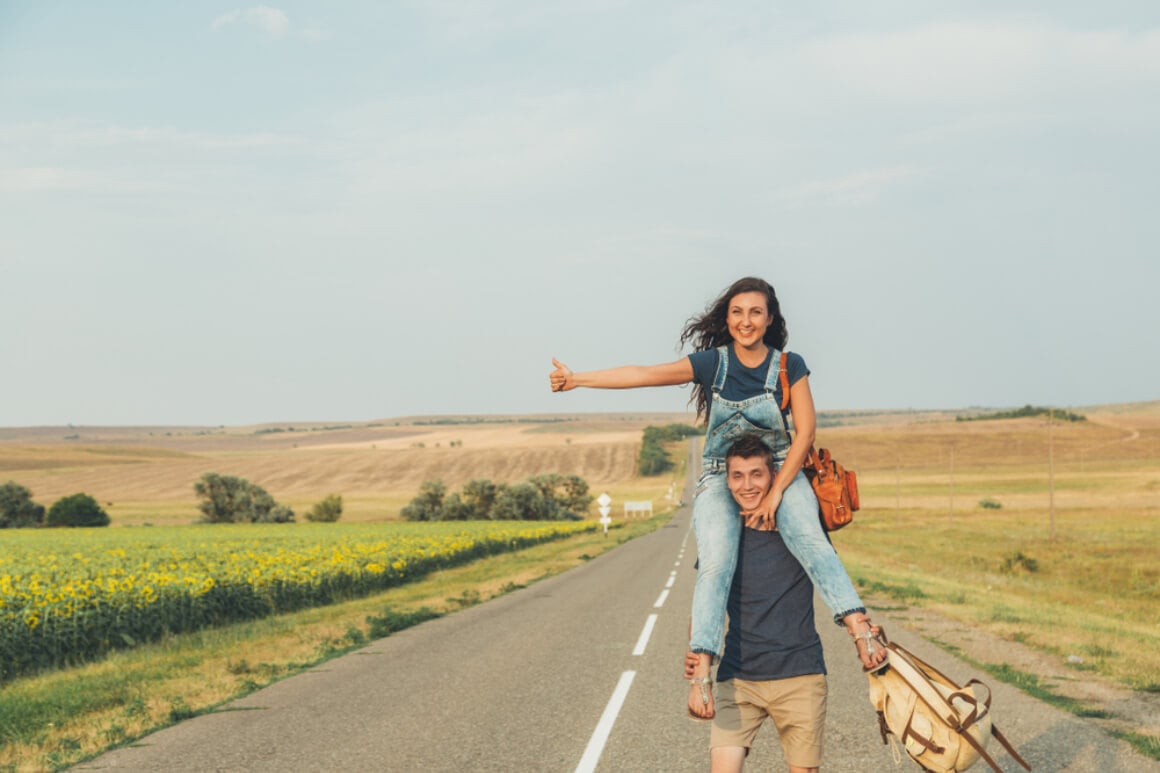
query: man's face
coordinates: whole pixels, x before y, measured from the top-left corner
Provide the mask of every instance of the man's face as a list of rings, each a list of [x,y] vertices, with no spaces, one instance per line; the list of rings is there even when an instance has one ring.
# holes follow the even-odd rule
[[[768,491],[772,482],[772,475],[765,458],[761,456],[749,457],[728,457],[727,462],[727,480],[730,491],[742,511],[753,510]]]

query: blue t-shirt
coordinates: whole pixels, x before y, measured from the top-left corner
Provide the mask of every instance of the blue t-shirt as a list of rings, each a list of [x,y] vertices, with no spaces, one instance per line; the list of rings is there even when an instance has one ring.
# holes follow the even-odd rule
[[[726,346],[729,356],[728,369],[725,383],[721,394],[725,400],[740,401],[763,393],[773,351],[771,348],[762,363],[755,368],[746,367],[737,357],[732,344]],[[693,382],[703,386],[708,401],[707,408],[711,408],[712,398],[712,388],[715,378],[719,355],[715,348],[687,355],[694,372]],[[786,365],[788,381],[791,386],[810,373],[802,357],[795,353],[788,351]],[[780,380],[775,387],[775,399],[781,404],[781,389]]]
[[[815,625],[813,600],[814,588],[806,572],[785,545],[780,532],[742,528],[738,559],[727,603],[728,623],[723,653],[717,674],[718,682],[735,677],[757,681],[826,673],[822,645]]]

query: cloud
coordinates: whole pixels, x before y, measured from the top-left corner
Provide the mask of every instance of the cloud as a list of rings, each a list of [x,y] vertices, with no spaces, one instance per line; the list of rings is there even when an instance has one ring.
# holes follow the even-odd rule
[[[277,38],[285,35],[289,32],[290,24],[288,17],[281,10],[263,5],[259,5],[248,9],[237,9],[224,14],[216,18],[211,24],[211,29],[219,29],[237,23],[249,24],[261,30],[271,37]]]
[[[81,169],[75,169],[60,167],[24,167],[0,171],[0,193],[31,193],[56,191],[121,192],[152,191],[160,189],[160,185],[151,181],[137,180]]]
[[[823,199],[839,203],[865,203],[874,201],[889,190],[926,175],[927,170],[908,166],[893,167],[865,170],[838,178],[812,181],[780,192],[780,198],[794,200]]]
[[[1075,31],[1039,23],[997,23],[959,22],[933,24],[884,33],[841,35],[809,43],[798,54],[816,73],[850,86],[868,96],[898,101],[961,103],[1024,100],[1029,95],[1069,95],[1098,92],[1109,88],[1154,83],[1160,72],[1160,31]]]
[[[140,126],[136,127],[75,120],[63,120],[51,122],[28,122],[16,124],[0,124],[0,142],[32,148],[48,144],[56,148],[83,150],[113,147],[154,147],[176,151],[200,150],[217,151],[295,150],[319,145],[319,141],[293,135],[264,132],[231,134],[181,130],[170,127]]]

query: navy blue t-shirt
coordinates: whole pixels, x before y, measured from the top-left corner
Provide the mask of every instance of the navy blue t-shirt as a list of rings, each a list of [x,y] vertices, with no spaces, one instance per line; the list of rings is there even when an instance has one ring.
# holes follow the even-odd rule
[[[822,647],[815,625],[813,600],[814,588],[807,574],[786,546],[779,532],[743,528],[737,565],[730,590],[727,607],[729,621],[722,658],[717,673],[718,681],[737,677],[757,681],[826,673]]]
[[[763,393],[773,350],[769,350],[764,361],[755,368],[746,367],[736,356],[733,345],[727,345],[729,357],[726,381],[721,394],[725,400],[740,401]],[[693,382],[703,386],[711,409],[712,397],[712,388],[715,378],[719,355],[715,348],[687,355],[694,372]],[[791,387],[810,372],[801,356],[788,351],[786,365],[788,381]],[[775,399],[781,403],[781,388],[779,382],[775,387]],[[788,410],[783,412],[788,416]]]

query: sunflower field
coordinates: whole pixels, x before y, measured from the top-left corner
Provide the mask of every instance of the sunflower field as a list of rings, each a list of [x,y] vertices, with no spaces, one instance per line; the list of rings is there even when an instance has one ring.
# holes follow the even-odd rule
[[[433,570],[458,565],[488,555],[512,551],[597,528],[595,522],[501,522],[263,525],[216,525],[88,530],[5,530],[0,533],[0,683],[19,674],[91,660],[108,651],[206,627],[347,600],[407,582]]]

